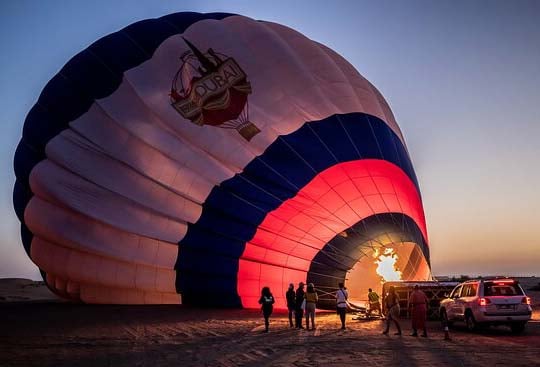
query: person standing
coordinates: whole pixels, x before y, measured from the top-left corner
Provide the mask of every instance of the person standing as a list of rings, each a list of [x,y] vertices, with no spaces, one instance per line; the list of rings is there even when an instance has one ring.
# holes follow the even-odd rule
[[[379,295],[370,288],[369,289],[368,296],[369,308],[367,314],[368,317],[370,317],[373,310],[379,311],[378,312],[379,316],[382,316],[381,306],[379,298]]]
[[[399,298],[396,291],[394,286],[391,286],[388,294],[385,299],[385,303],[387,316],[386,321],[386,327],[382,334],[388,334],[390,327],[391,322],[393,321],[398,331],[394,335],[401,335],[401,327],[399,321],[400,307],[399,302]]]
[[[290,283],[288,289],[286,293],[286,297],[290,327],[294,327],[293,320],[293,315],[295,312],[296,297],[293,283]]]
[[[313,330],[315,330],[315,316],[316,304],[318,301],[318,295],[314,287],[314,283],[309,283],[307,287],[307,291],[304,296],[306,303],[305,307],[306,321],[306,329],[309,331],[310,327],[309,321],[311,317],[311,325]]]
[[[303,313],[304,311],[302,307],[302,304],[304,300],[304,283],[300,282],[296,291],[295,296],[295,324],[296,328],[303,329],[302,322],[303,324]]]
[[[412,309],[411,312],[411,317],[413,333],[410,335],[416,337],[418,336],[417,331],[422,328],[423,332],[422,337],[427,337],[426,322],[428,303],[427,297],[423,291],[419,289],[418,283],[414,286],[414,290],[411,294],[409,298],[409,304]]]
[[[340,318],[341,324],[341,329],[345,331],[345,325],[346,313],[347,305],[348,293],[345,287],[344,288],[344,283],[340,283],[338,284],[339,288],[336,294],[336,304],[337,312]]]
[[[261,308],[263,313],[265,324],[265,332],[269,332],[269,318],[273,311],[274,298],[271,292],[270,291],[269,287],[263,287],[261,293],[261,297],[259,300],[259,304],[261,304]]]

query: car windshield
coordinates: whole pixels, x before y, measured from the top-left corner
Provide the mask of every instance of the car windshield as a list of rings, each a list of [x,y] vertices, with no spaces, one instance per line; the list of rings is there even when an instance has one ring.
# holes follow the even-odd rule
[[[513,282],[485,282],[484,296],[515,296],[524,295],[522,290],[517,283]]]

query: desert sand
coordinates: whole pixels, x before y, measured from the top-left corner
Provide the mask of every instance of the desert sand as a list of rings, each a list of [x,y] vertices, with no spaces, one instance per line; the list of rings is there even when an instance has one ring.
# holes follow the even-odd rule
[[[277,312],[273,315],[269,334],[263,333],[263,319],[257,310],[230,310],[198,309],[181,306],[142,306],[84,305],[60,301],[53,295],[47,293],[42,284],[24,280],[0,280],[0,343],[0,366],[311,366],[484,366],[489,365],[540,366],[540,292],[526,292],[532,296],[535,312],[523,335],[514,335],[505,327],[490,328],[476,333],[469,333],[459,326],[450,329],[451,341],[446,341],[439,322],[429,322],[429,339],[409,337],[410,320],[402,320],[404,336],[382,335],[383,321],[357,321],[348,315],[347,330],[341,332],[337,315],[331,312],[317,312],[317,329],[313,331],[290,329],[285,313]],[[17,294],[13,288],[20,288]]]

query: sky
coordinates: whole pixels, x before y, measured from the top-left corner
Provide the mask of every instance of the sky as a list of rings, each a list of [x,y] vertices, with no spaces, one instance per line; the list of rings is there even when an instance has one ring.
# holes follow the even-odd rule
[[[540,21],[540,1],[427,0],[319,1],[123,1],[105,0],[83,1],[55,1],[0,0],[0,217],[0,277],[19,277],[40,279],[39,272],[24,252],[20,238],[19,223],[13,209],[12,196],[14,182],[13,155],[21,136],[24,119],[45,85],[69,59],[98,39],[137,21],[182,11],[210,12],[219,11],[241,14],[256,19],[273,21],[295,29],[312,39],[329,46],[343,56],[385,96],[404,134],[420,185],[428,229],[433,274],[452,274],[486,275],[491,274],[540,275]]]

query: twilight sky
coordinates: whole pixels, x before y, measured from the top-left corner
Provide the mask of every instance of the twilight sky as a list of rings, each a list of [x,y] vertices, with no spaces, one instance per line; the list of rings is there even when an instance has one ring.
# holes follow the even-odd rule
[[[390,105],[404,134],[420,184],[428,227],[433,274],[491,274],[540,275],[540,56],[540,1],[531,0],[499,1],[478,0],[338,1],[123,1],[100,0],[90,1],[46,1],[2,0],[0,6],[0,219],[0,277],[22,277],[40,279],[38,271],[25,254],[20,240],[19,223],[12,206],[13,174],[13,155],[21,136],[24,119],[45,85],[70,58],[96,40],[139,20],[157,17],[178,11],[229,12],[284,24],[337,51],[380,90]]]

